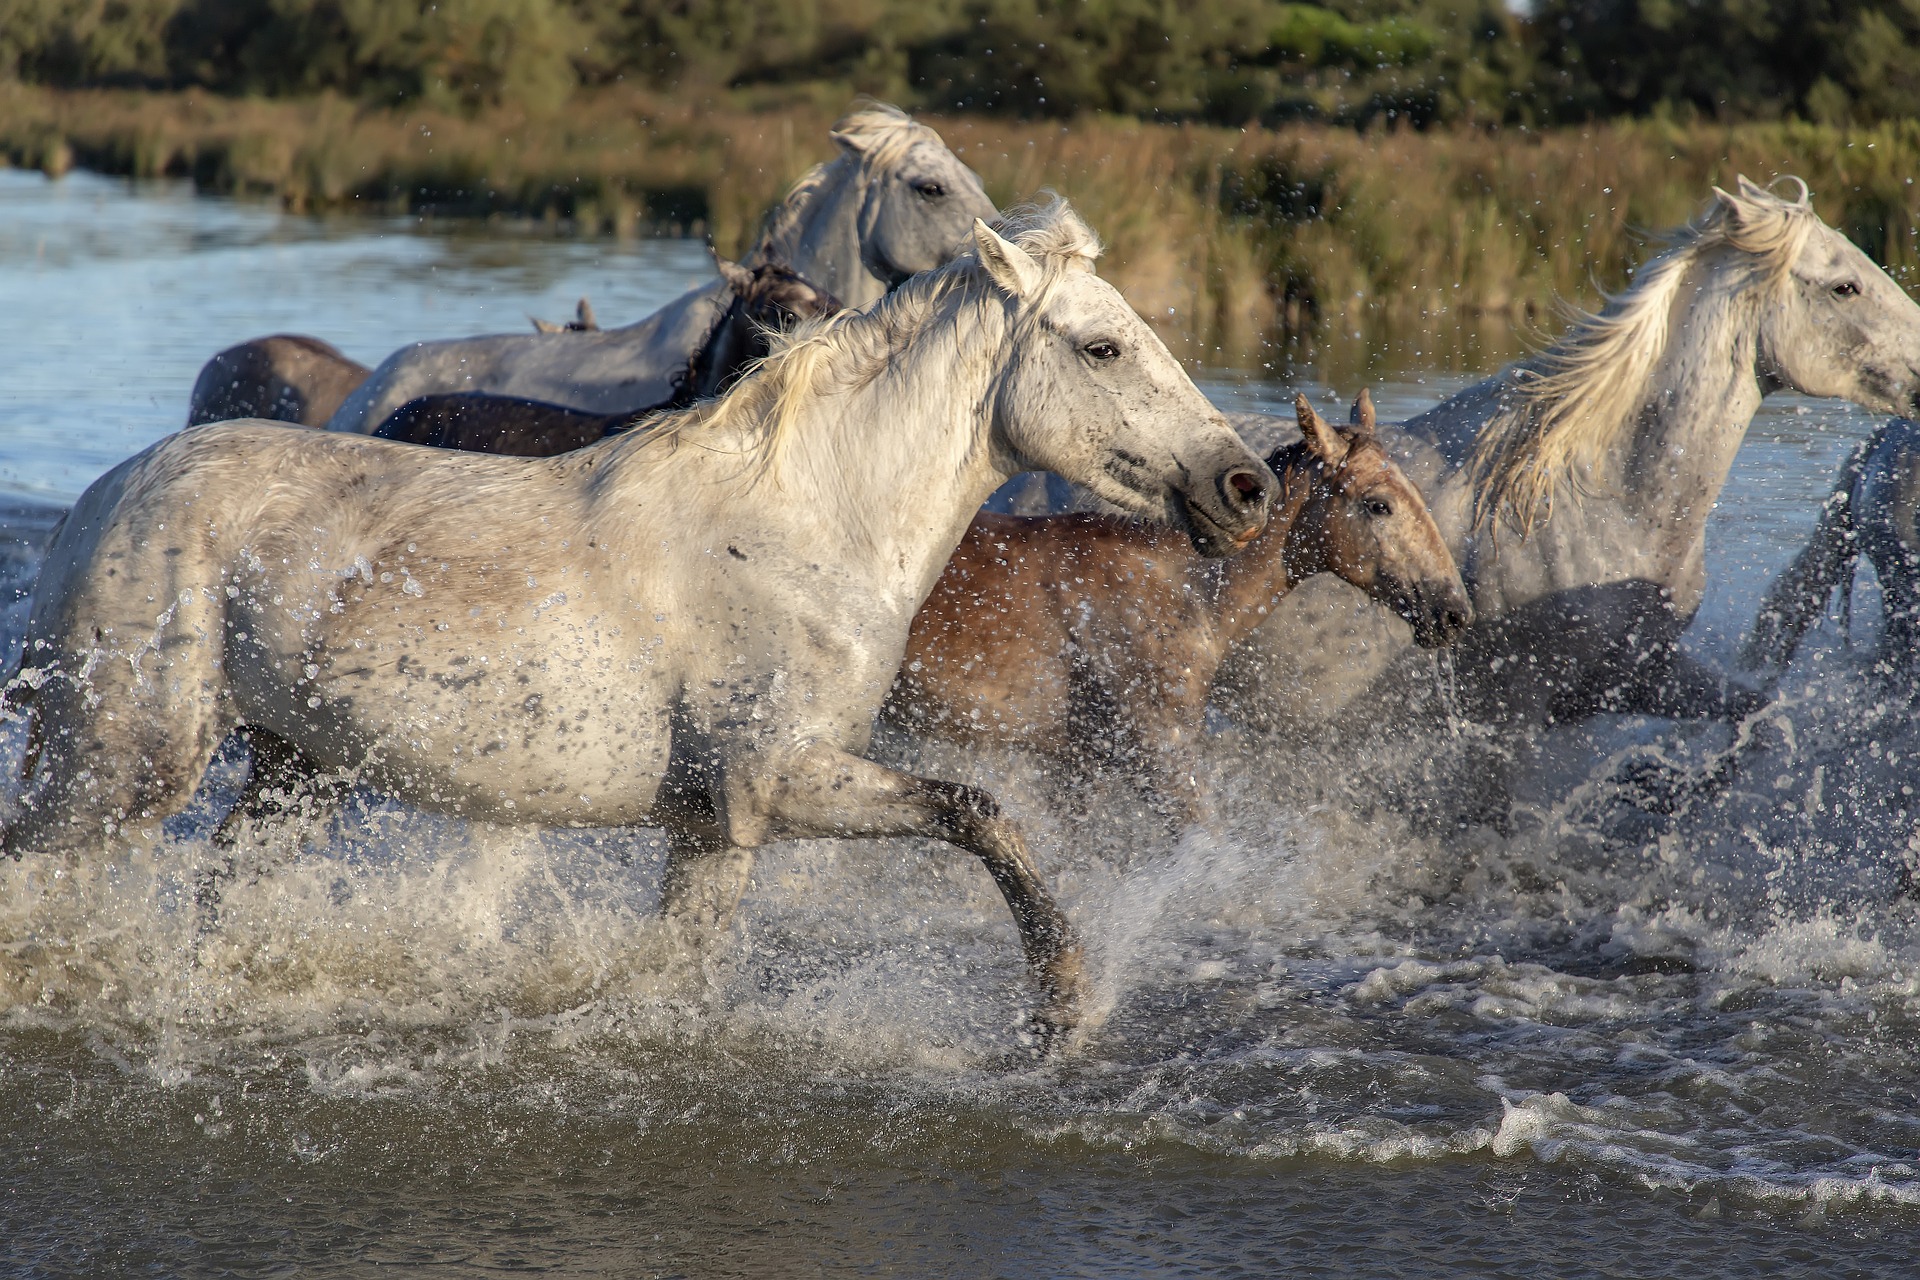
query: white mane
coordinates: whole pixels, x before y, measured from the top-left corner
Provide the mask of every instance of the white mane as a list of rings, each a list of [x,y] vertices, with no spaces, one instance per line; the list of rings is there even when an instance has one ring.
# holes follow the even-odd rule
[[[1649,394],[1648,382],[1666,351],[1672,327],[1670,309],[1689,270],[1710,250],[1726,245],[1752,257],[1747,267],[1757,288],[1778,288],[1818,222],[1805,183],[1796,177],[1779,180],[1798,189],[1795,198],[1783,198],[1742,178],[1738,196],[1719,191],[1707,213],[1664,237],[1670,247],[1643,268],[1631,286],[1596,314],[1574,309],[1571,330],[1545,352],[1508,370],[1500,408],[1481,432],[1471,460],[1476,526],[1504,514],[1525,534],[1550,505],[1554,491],[1576,468],[1597,462],[1629,434]]]
[[[928,340],[957,345],[959,315],[967,304],[980,305],[995,295],[971,243],[945,266],[912,277],[870,307],[802,321],[787,332],[770,336],[770,352],[725,396],[658,419],[647,428],[609,441],[610,448],[644,448],[657,441],[689,442],[716,434],[749,440],[749,467],[758,475],[773,469],[799,425],[823,396],[872,381],[907,345]],[[1049,203],[1007,211],[996,223],[999,233],[1038,260],[1043,284],[1023,310],[1031,314],[1065,272],[1089,270],[1102,249],[1097,236],[1063,198],[1054,197]],[[998,306],[980,308],[987,316],[1000,312]]]
[[[888,104],[868,101],[851,111],[834,125],[830,133],[835,142],[849,148],[849,153],[812,167],[793,184],[784,200],[768,214],[760,238],[742,261],[749,266],[772,262],[786,264],[792,262],[810,204],[833,178],[855,167],[862,173],[896,166],[912,146],[925,140],[940,144],[939,135],[929,127],[912,120],[903,110]]]

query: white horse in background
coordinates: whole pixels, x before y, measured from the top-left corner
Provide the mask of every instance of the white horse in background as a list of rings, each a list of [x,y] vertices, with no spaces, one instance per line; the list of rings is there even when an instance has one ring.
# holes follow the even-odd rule
[[[1703,217],[1670,235],[1670,246],[1597,315],[1578,315],[1569,334],[1548,348],[1382,435],[1426,497],[1469,586],[1476,616],[1454,653],[1463,710],[1482,721],[1539,725],[1614,710],[1668,715],[1737,714],[1758,705],[1758,696],[1679,652],[1678,641],[1703,597],[1705,525],[1761,398],[1779,389],[1842,398],[1879,412],[1907,412],[1920,392],[1920,308],[1854,245],[1818,218],[1797,178],[1789,199],[1741,179],[1735,194],[1718,190]],[[1280,725],[1325,722],[1366,692],[1433,688],[1432,659],[1412,660],[1407,629],[1336,579],[1320,578],[1280,603],[1222,678],[1233,712]],[[1279,434],[1279,419],[1265,419],[1250,434]]]
[[[804,175],[773,214],[743,267],[779,264],[853,308],[864,307],[913,274],[940,266],[963,243],[974,220],[996,216],[977,176],[950,151],[935,131],[890,106],[874,104],[852,112],[831,133],[841,155]],[[327,424],[330,430],[370,434],[400,405],[429,394],[491,392],[599,413],[623,412],[661,403],[673,395],[672,379],[705,341],[733,296],[722,280],[691,291],[634,325],[596,331],[498,335],[417,343],[393,353],[341,405]]]
[[[748,879],[754,847],[782,838],[923,836],[949,841],[979,856],[1007,899],[1044,995],[1043,1038],[1073,1025],[1082,982],[1080,947],[1015,828],[981,790],[907,775],[863,758],[876,713],[900,666],[911,622],[985,496],[1019,469],[1052,468],[1133,512],[1177,524],[1206,555],[1244,547],[1264,526],[1272,478],[1113,287],[1091,272],[1098,242],[1062,202],[1010,225],[1011,241],[976,223],[972,250],[860,312],[804,325],[728,395],[557,459],[464,454],[244,420],[183,431],[113,469],[88,489],[56,535],[34,593],[23,662],[10,699],[31,713],[24,791],[4,830],[3,849],[95,856],[116,832],[149,833],[188,802],[220,741],[237,728],[314,768],[353,771],[363,785],[426,808],[485,820],[572,826],[661,825],[671,838],[662,905],[697,936],[726,925]],[[256,775],[237,811],[264,813]]]

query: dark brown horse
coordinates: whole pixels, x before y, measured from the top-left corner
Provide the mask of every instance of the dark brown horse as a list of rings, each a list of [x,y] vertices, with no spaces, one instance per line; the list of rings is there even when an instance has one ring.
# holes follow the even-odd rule
[[[522,456],[552,456],[586,446],[653,413],[682,408],[724,392],[754,363],[768,354],[770,333],[788,329],[801,320],[831,315],[840,309],[839,301],[783,266],[767,264],[751,269],[717,258],[717,265],[734,293],[733,301],[675,383],[675,394],[665,402],[611,414],[590,413],[540,401],[480,393],[443,394],[418,398],[397,409],[373,434],[381,438],[437,447]]]
[[[1419,645],[1450,644],[1472,617],[1456,566],[1419,493],[1374,438],[1371,399],[1363,392],[1354,409],[1357,430],[1335,431],[1300,397],[1296,398],[1302,442],[1277,449],[1267,461],[1281,483],[1267,528],[1242,553],[1228,560],[1202,560],[1178,534],[1137,520],[1085,513],[1036,517],[978,515],[913,624],[903,667],[881,715],[891,722],[946,738],[1006,741],[1075,763],[1099,762],[1129,773],[1172,822],[1190,821],[1198,810],[1190,757],[1216,673],[1230,646],[1258,626],[1274,603],[1309,575],[1333,572],[1411,622]]]
[[[240,418],[268,418],[314,427],[323,426],[349,394],[369,376],[370,369],[347,357],[328,343],[307,336],[280,334],[252,340],[224,350],[208,361],[197,378],[190,401],[188,426]]]

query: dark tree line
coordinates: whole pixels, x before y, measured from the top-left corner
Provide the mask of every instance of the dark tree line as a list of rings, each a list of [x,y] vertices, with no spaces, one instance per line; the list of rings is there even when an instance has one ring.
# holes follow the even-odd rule
[[[220,92],[280,96],[330,91],[379,102],[421,101],[468,108],[507,103],[552,110],[580,87],[626,81],[666,90],[708,91],[810,83],[866,91],[924,107],[1046,116],[1096,111],[1233,124],[1311,118],[1358,124],[1379,120],[1539,123],[1657,113],[1732,119],[1866,120],[1920,115],[1920,0],[1538,0],[1522,18],[1499,0],[1331,0],[1323,4],[1229,0],[0,0],[0,77],[56,86],[206,87]]]

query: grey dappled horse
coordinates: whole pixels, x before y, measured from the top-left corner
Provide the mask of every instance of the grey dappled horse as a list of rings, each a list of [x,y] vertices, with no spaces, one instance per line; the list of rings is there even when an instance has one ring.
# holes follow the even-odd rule
[[[875,105],[851,113],[832,132],[841,155],[804,176],[772,216],[759,243],[742,261],[749,268],[775,261],[835,296],[848,308],[864,307],[912,274],[939,266],[961,245],[973,221],[995,214],[976,177],[931,130],[891,107]],[[501,335],[417,343],[392,354],[342,405],[328,425],[330,430],[371,433],[399,406],[425,395],[481,391],[537,400],[605,414],[663,402],[673,394],[672,379],[705,340],[732,295],[724,281],[691,291],[635,325],[588,332]]]
[[[8,698],[30,716],[24,787],[0,838],[6,852],[96,857],[122,833],[144,840],[189,800],[223,738],[241,726],[276,759],[354,773],[365,786],[422,807],[489,821],[578,826],[661,825],[671,838],[662,905],[696,941],[729,921],[760,845],[783,838],[920,836],[946,840],[979,856],[1008,901],[1044,997],[1042,1039],[1074,1025],[1084,982],[1080,945],[1014,827],[982,790],[906,775],[863,758],[877,711],[901,663],[910,624],[986,494],[1020,469],[1055,469],[1123,508],[1180,526],[1201,552],[1220,555],[1252,539],[1266,519],[1271,477],[1117,292],[1091,271],[1098,241],[1062,202],[1010,225],[1011,241],[977,223],[973,250],[862,311],[803,326],[731,394],[555,459],[515,458],[439,450],[245,420],[185,430],[116,467],[89,487],[57,533],[34,591],[21,669]],[[241,817],[269,811],[251,777]]]

